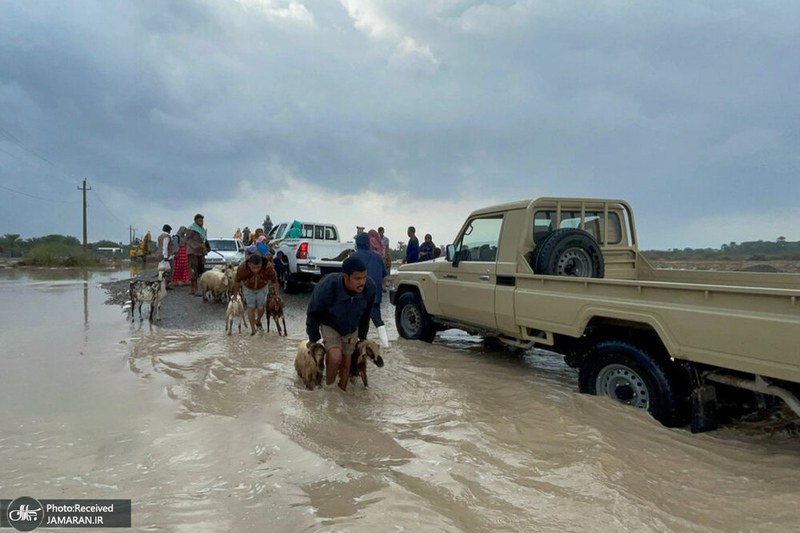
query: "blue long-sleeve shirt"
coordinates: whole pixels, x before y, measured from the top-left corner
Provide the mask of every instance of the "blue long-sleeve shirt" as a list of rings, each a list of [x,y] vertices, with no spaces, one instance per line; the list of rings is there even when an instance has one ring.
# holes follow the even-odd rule
[[[370,316],[376,293],[375,283],[368,277],[364,289],[361,293],[350,292],[345,289],[343,278],[343,274],[337,272],[326,275],[315,287],[308,305],[306,327],[308,337],[310,341],[316,342],[321,340],[320,325],[326,325],[337,331],[340,335],[345,336],[350,334],[357,330],[359,339],[365,339],[369,329]]]
[[[410,239],[406,250],[406,263],[412,263],[419,262],[419,240],[415,237]]]

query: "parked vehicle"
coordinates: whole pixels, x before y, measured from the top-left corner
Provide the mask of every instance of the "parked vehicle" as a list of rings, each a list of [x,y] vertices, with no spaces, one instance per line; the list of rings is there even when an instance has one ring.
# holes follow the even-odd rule
[[[353,242],[341,242],[339,230],[334,224],[297,221],[293,222],[282,222],[275,225],[270,232],[271,242],[275,245],[274,249],[276,257],[280,262],[279,277],[282,289],[286,292],[293,292],[301,282],[317,281],[324,275],[330,272],[340,271],[343,260],[356,248]]]
[[[716,393],[737,387],[782,398],[799,415],[800,405],[796,395],[800,389],[800,274],[657,270],[639,253],[632,208],[622,200],[542,198],[484,208],[471,214],[443,259],[401,266],[390,299],[396,306],[396,324],[402,338],[432,341],[437,330],[455,327],[521,348],[538,346],[564,355],[568,365],[578,368],[580,392],[607,396],[619,402],[646,409],[666,426],[683,425],[692,414],[692,429],[698,431],[715,428]]]
[[[228,263],[238,264],[245,259],[245,248],[241,239],[229,238],[215,238],[208,240],[209,244],[211,250],[206,254],[205,259],[206,267],[210,268],[216,265],[224,265]]]

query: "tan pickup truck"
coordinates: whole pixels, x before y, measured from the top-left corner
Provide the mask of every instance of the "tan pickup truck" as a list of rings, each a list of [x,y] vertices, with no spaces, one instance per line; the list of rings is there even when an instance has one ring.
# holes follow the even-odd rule
[[[692,418],[692,430],[714,429],[717,384],[778,396],[800,415],[800,287],[799,274],[660,270],[653,267],[639,252],[632,209],[625,201],[575,198],[539,198],[485,208],[471,213],[444,258],[400,266],[391,295],[398,331],[403,338],[432,341],[437,331],[453,327],[499,340],[522,349],[537,346],[564,355],[568,365],[579,368],[580,392],[606,396],[645,409],[666,426],[684,425]]]

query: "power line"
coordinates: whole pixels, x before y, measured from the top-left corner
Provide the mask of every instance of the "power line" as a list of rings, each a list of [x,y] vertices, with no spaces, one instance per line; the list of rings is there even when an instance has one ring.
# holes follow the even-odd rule
[[[55,169],[72,178],[74,181],[68,180],[56,175],[55,177],[69,184],[75,184],[80,181],[73,176],[68,172],[35,151],[28,147],[23,142],[18,139],[10,132],[1,126],[0,127],[0,134],[9,142],[15,145],[35,157],[43,161]],[[9,156],[11,154],[5,151]]]
[[[17,161],[27,162],[27,161],[12,153],[5,150],[0,149],[0,152],[4,153],[13,158],[19,160]]]
[[[79,203],[76,201],[71,201],[55,200],[44,198],[26,193],[19,191],[0,185],[0,188],[25,196],[35,199],[55,203],[59,203],[70,204]]]
[[[119,222],[122,226],[126,226],[126,224],[110,210],[100,196],[96,188],[97,184],[96,182],[94,192],[95,192],[95,196],[106,211],[110,215]]]
[[[43,161],[49,165],[55,170],[75,180],[74,182],[63,178],[55,174],[45,174],[58,179],[66,183],[73,184],[81,181],[67,171],[27,146],[8,130],[0,126],[0,140],[6,140],[31,155]],[[2,186],[2,188],[18,194],[45,201],[56,203],[65,203],[70,204],[78,202],[52,200],[40,197],[12,189]],[[123,226],[127,225],[107,206],[95,189],[95,195],[102,206],[108,214]],[[0,150],[4,153],[12,157],[24,161],[14,154],[5,150]],[[84,210],[86,206],[85,191],[84,191]],[[33,163],[28,160],[24,160],[28,165]],[[86,187],[85,180],[82,187]],[[81,188],[79,184],[78,188]]]

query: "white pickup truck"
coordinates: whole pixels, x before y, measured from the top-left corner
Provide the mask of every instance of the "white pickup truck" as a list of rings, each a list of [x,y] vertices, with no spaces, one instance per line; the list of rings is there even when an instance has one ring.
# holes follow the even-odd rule
[[[356,247],[353,242],[341,242],[338,228],[335,224],[299,221],[299,236],[297,236],[298,231],[291,232],[294,222],[282,222],[275,225],[270,232],[271,242],[275,244],[275,255],[281,262],[279,278],[283,292],[293,292],[297,287],[298,283],[318,280],[324,275],[341,269],[342,261]]]

